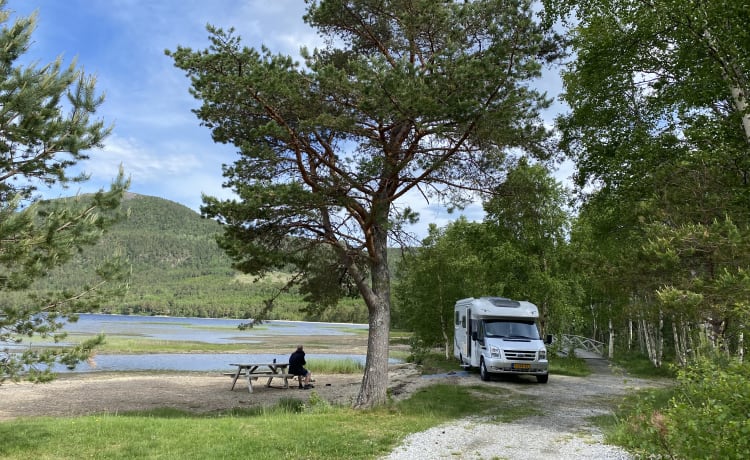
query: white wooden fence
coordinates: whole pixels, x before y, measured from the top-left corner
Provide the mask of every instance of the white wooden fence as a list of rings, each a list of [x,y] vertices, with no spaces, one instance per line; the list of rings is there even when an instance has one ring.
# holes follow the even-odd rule
[[[605,343],[586,337],[574,335],[563,334],[561,337],[561,350],[580,349],[590,353],[594,353],[600,357],[604,357],[604,351]]]

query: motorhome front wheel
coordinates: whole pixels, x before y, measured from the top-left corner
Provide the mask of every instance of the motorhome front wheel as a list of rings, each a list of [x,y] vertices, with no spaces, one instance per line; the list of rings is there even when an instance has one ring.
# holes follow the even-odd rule
[[[481,360],[480,365],[480,376],[481,380],[486,381],[490,380],[490,377],[485,364],[484,360]]]

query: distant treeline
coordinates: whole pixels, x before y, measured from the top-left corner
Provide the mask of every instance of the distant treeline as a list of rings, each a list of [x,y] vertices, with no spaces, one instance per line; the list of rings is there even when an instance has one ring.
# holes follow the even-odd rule
[[[79,256],[35,285],[36,292],[85,285],[92,280],[92,268],[100,261],[118,252],[127,257],[132,268],[132,273],[128,291],[124,298],[115,299],[101,306],[101,311],[106,313],[210,317],[252,318],[263,310],[265,300],[275,295],[288,278],[288,273],[278,272],[257,281],[236,271],[231,267],[231,261],[216,244],[215,237],[222,230],[216,221],[201,218],[199,214],[184,206],[164,199],[130,193],[122,205],[130,210],[128,219],[114,227],[95,247],[85,249]],[[301,295],[293,291],[278,296],[266,319],[278,319],[347,322],[367,322],[367,309],[360,299],[347,299],[338,306],[321,311],[316,308],[308,308]],[[13,294],[5,302],[27,302],[21,294]]]

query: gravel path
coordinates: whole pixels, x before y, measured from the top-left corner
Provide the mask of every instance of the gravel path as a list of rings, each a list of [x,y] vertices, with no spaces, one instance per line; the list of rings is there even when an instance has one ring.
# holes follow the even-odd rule
[[[587,360],[593,372],[590,376],[583,378],[551,375],[548,385],[538,384],[531,380],[481,382],[475,373],[458,379],[460,384],[485,384],[503,387],[514,393],[533,399],[536,403],[533,415],[508,423],[502,423],[490,417],[473,417],[442,425],[407,437],[405,442],[382,460],[447,459],[507,459],[511,460],[568,459],[629,459],[634,458],[623,450],[615,446],[603,444],[601,432],[586,419],[590,417],[609,413],[616,398],[636,389],[657,385],[658,382],[628,378],[610,368],[606,359]]]

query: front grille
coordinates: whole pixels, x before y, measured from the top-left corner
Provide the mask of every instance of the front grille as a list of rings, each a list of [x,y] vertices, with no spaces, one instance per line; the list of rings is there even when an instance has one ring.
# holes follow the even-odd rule
[[[536,352],[532,351],[510,350],[505,350],[504,352],[506,360],[530,361],[534,361],[536,357]]]

